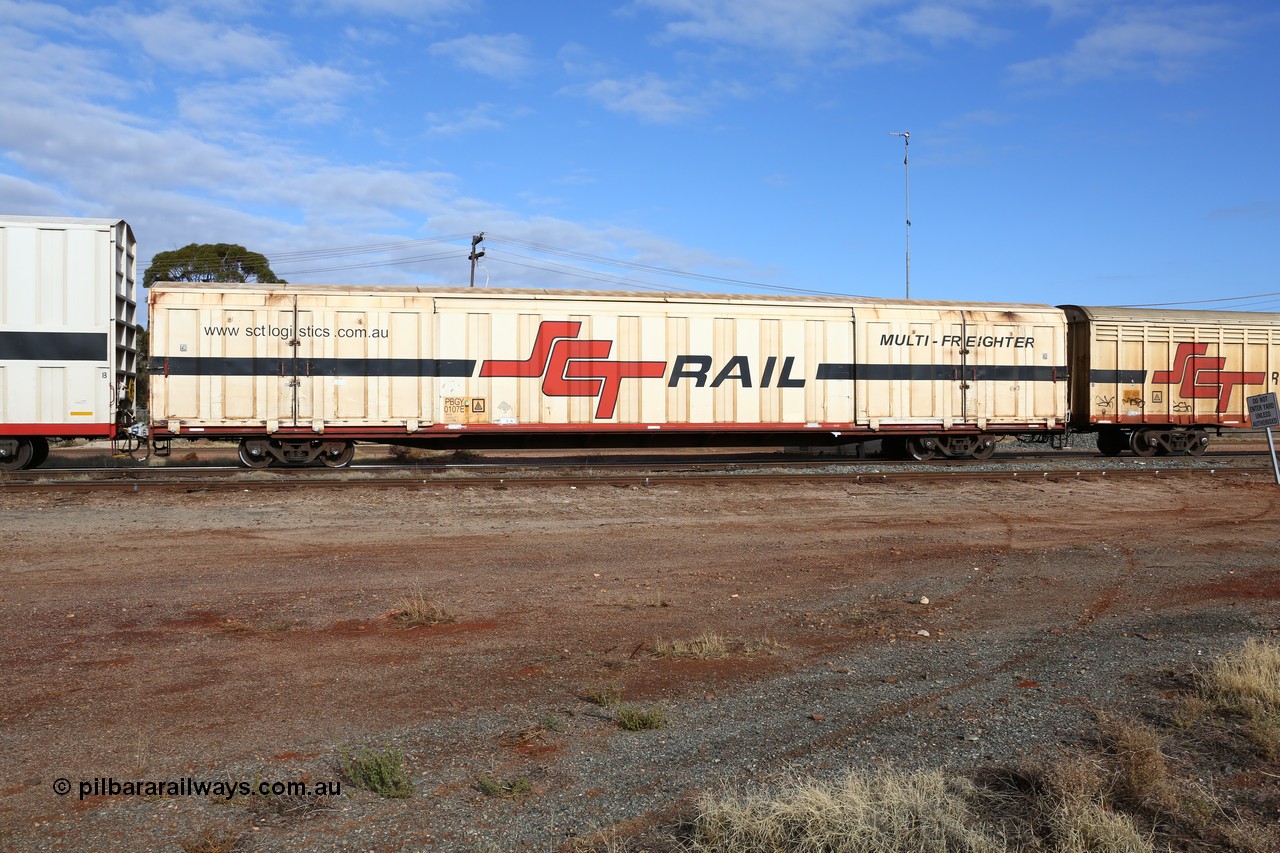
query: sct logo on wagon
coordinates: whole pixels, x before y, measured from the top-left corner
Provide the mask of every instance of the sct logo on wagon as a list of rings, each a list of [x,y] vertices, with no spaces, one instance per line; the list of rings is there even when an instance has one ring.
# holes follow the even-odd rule
[[[582,323],[577,321],[542,321],[529,357],[522,360],[485,360],[478,376],[490,378],[543,378],[542,392],[548,396],[598,398],[595,419],[608,419],[613,417],[622,380],[628,378],[664,378],[668,364],[664,361],[608,361],[613,341],[577,339]],[[693,380],[695,387],[718,387],[726,381],[737,381],[744,387],[753,387],[753,375],[748,357],[734,356],[709,380],[713,360],[709,355],[678,355],[667,385],[674,388],[683,379]],[[791,377],[795,358],[770,356],[766,360],[760,376],[760,387],[803,388],[804,379]]]

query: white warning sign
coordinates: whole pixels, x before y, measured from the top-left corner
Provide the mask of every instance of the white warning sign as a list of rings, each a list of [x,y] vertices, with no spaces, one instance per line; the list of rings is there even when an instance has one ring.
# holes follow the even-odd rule
[[[1254,428],[1273,427],[1280,427],[1280,408],[1277,404],[1277,395],[1275,391],[1248,397],[1247,402],[1251,424]]]

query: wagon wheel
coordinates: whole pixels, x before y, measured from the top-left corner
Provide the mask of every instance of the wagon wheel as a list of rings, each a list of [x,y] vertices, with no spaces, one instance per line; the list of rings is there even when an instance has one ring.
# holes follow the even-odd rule
[[[1103,455],[1109,457],[1117,456],[1129,445],[1122,430],[1108,429],[1099,432],[1097,436],[1097,450]]]
[[[1207,450],[1210,440],[1206,431],[1202,430],[1193,430],[1190,438],[1190,442],[1187,447],[1186,453],[1191,456],[1203,456]]]
[[[981,461],[989,459],[995,452],[997,440],[994,436],[984,434],[979,436],[977,441],[970,453],[973,458]]]
[[[1160,449],[1160,445],[1152,439],[1152,430],[1136,430],[1131,433],[1129,442],[1130,448],[1137,456],[1147,458],[1155,456]]]
[[[337,468],[347,467],[351,462],[354,456],[355,450],[354,442],[344,442],[339,452],[335,453],[323,452],[319,457],[322,462],[326,467]]]
[[[266,468],[272,464],[273,458],[269,453],[263,453],[256,443],[252,445],[247,441],[242,441],[239,446],[238,453],[240,461],[249,468],[260,469]]]
[[[33,457],[33,448],[31,442],[26,439],[18,439],[15,452],[11,455],[0,457],[0,471],[15,471],[28,467]]]
[[[931,440],[927,437],[913,436],[906,439],[906,445],[907,455],[912,459],[919,461],[928,461],[936,457],[937,451],[936,442],[932,444],[925,444]]]
[[[39,466],[45,462],[49,455],[50,449],[48,441],[42,437],[31,438],[32,450],[32,457],[26,466],[29,468],[34,468]]]

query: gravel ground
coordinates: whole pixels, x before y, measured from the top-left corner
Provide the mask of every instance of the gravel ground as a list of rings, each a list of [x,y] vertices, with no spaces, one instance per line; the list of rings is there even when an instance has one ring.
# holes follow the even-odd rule
[[[1158,481],[731,486],[550,489],[351,489],[329,491],[23,495],[0,491],[6,521],[0,623],[8,640],[0,659],[10,676],[0,688],[0,745],[10,774],[0,789],[0,850],[180,850],[205,836],[239,837],[239,850],[532,850],[669,848],[668,834],[700,791],[874,767],[974,769],[1026,758],[1047,759],[1091,738],[1099,711],[1158,716],[1188,672],[1251,637],[1280,633],[1280,488],[1255,479],[1182,478]],[[343,794],[292,812],[257,797],[78,795],[82,780],[176,779],[208,781],[340,781]],[[393,745],[405,752],[414,796],[390,800],[356,788],[336,770],[342,750]],[[690,660],[653,657],[658,638],[692,638],[704,633],[778,644],[773,652]],[[667,727],[630,733],[582,695],[606,688],[641,706],[667,709]],[[455,612],[455,623],[401,630],[386,615],[415,590]],[[530,786],[519,798],[487,796],[477,784],[483,777]],[[73,785],[66,797],[52,790],[59,777]],[[1214,770],[1224,781],[1239,774],[1226,764]]]

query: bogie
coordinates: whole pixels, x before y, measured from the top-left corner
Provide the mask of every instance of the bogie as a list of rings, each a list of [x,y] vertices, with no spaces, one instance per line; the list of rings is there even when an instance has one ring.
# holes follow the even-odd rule
[[[238,448],[239,460],[247,467],[261,469],[276,464],[291,467],[319,464],[333,468],[342,468],[350,465],[355,453],[355,444],[351,441],[333,441],[315,440],[293,441],[270,439],[243,439]]]

